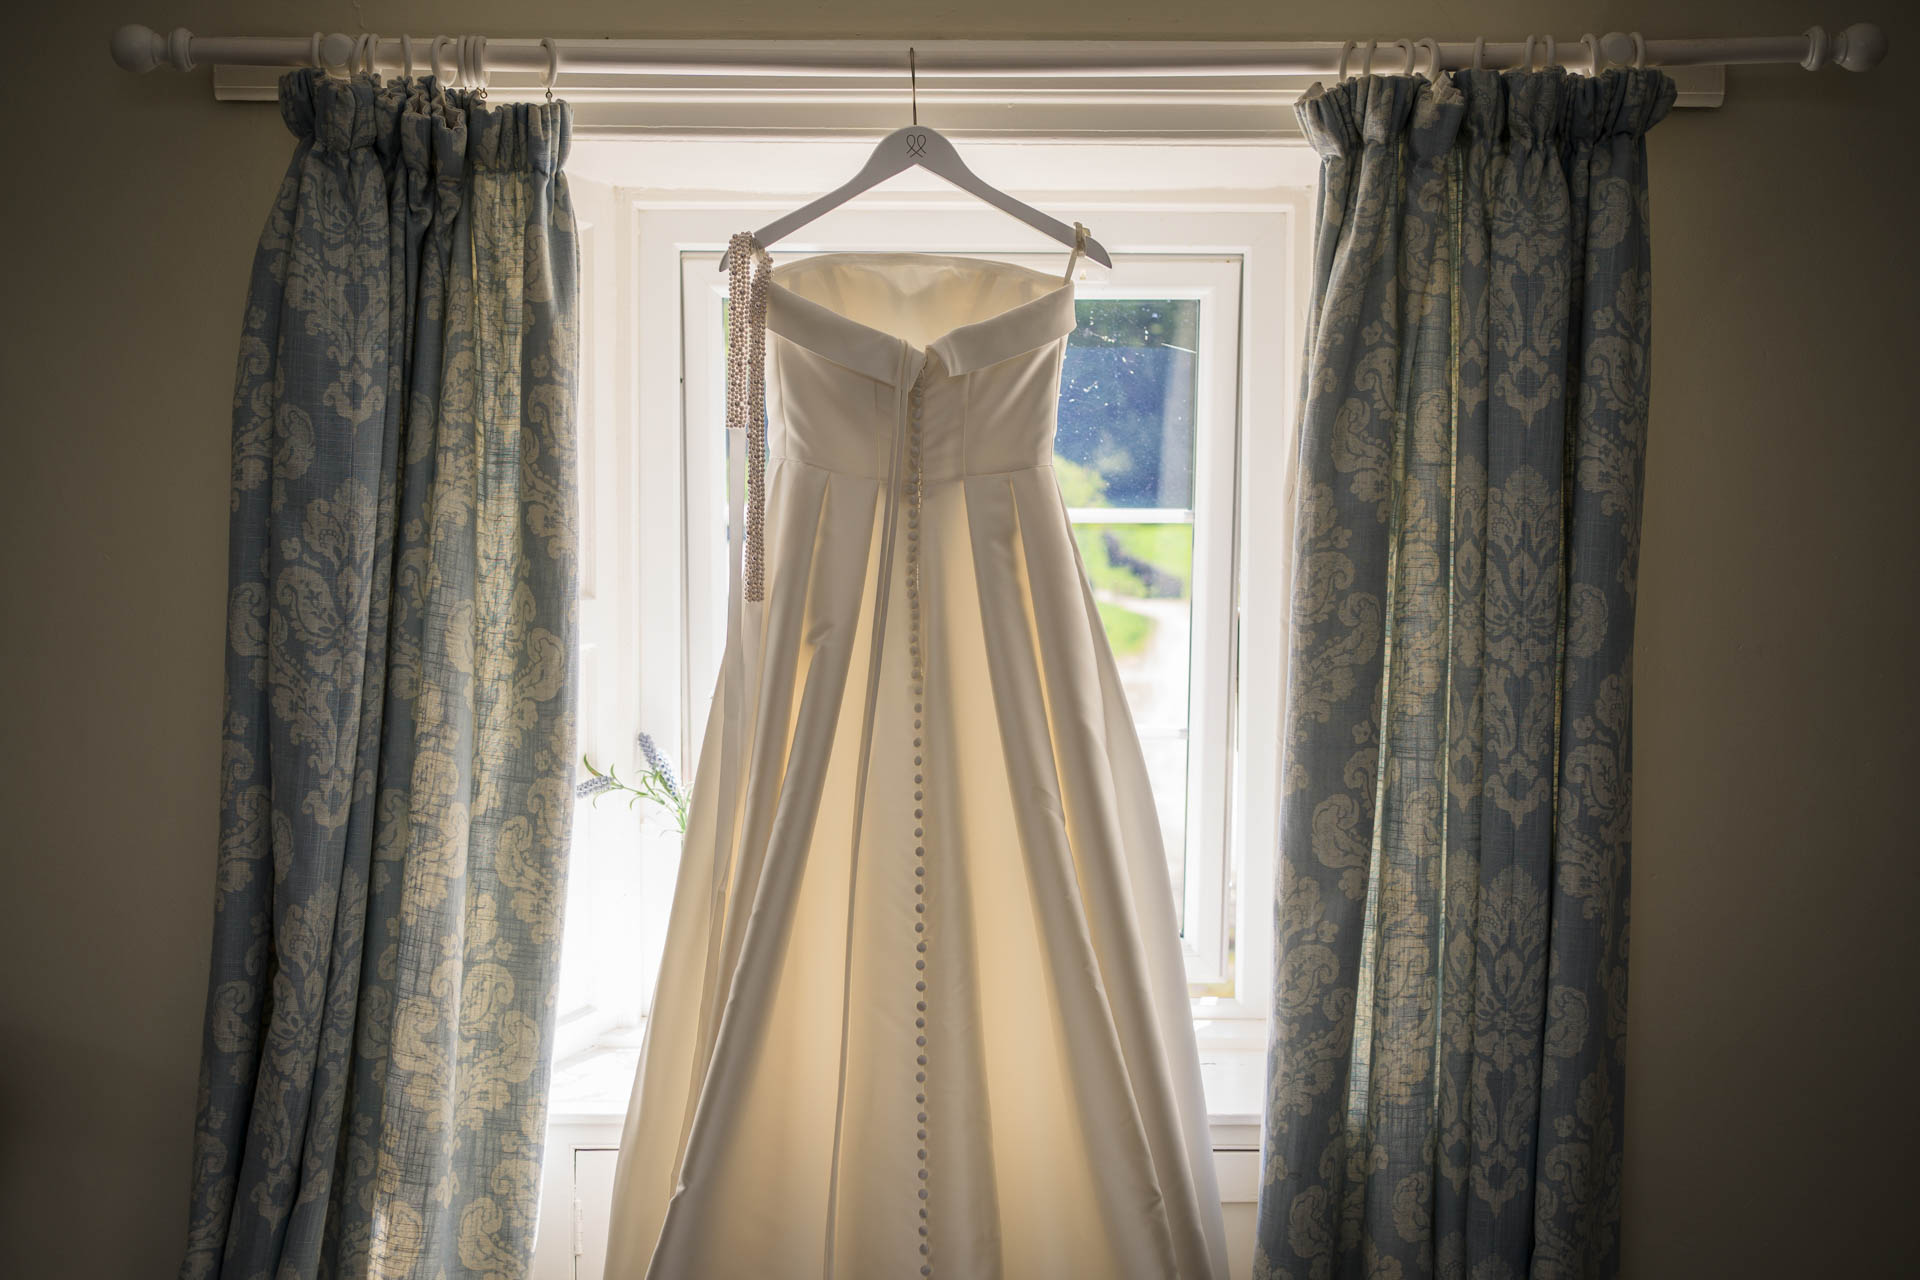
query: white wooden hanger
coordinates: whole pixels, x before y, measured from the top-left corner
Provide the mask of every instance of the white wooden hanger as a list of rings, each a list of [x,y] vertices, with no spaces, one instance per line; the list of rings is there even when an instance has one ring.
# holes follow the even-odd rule
[[[984,182],[965,163],[952,143],[936,130],[917,124],[917,68],[910,48],[910,83],[913,100],[913,123],[882,138],[862,169],[847,183],[754,232],[754,240],[765,249],[834,208],[911,167],[920,166],[1106,267],[1113,266],[1108,251],[1076,225],[1064,223]],[[730,253],[719,264],[722,271],[728,270]]]

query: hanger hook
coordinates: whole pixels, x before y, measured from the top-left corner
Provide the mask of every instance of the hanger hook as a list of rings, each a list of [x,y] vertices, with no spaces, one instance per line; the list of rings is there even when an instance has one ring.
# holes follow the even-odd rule
[[[1086,251],[1089,232],[1085,226],[1076,220],[1073,224],[1074,232],[1074,240],[1063,279],[1069,282],[1073,281],[1075,270]]]
[[[560,55],[554,38],[541,38],[540,44],[548,54],[548,67],[545,83],[545,100],[550,103],[554,101],[554,93],[560,66]]]
[[[917,62],[915,49],[910,45],[909,52],[910,95],[911,123],[916,127],[918,123],[917,106]]]

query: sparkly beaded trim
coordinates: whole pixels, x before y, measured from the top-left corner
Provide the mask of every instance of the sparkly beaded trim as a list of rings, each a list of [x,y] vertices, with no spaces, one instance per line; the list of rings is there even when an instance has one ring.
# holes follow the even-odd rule
[[[928,951],[923,750],[924,670],[922,643],[920,575],[920,518],[924,488],[921,452],[923,395],[933,358],[930,354],[909,394],[910,408],[907,427],[905,477],[902,495],[906,510],[907,537],[905,571],[908,609],[910,681],[913,704],[913,753],[915,939],[915,1079],[918,1199],[921,1277],[932,1276],[928,1206],[929,1193],[927,1092],[927,955]]]
[[[747,488],[744,537],[744,600],[763,600],[766,426],[765,409],[765,331],[771,261],[750,233],[742,232],[731,237],[728,256],[729,284],[726,414],[726,428],[746,431]]]

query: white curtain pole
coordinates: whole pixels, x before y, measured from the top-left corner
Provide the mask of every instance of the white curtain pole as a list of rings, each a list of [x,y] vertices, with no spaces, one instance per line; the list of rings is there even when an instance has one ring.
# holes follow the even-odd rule
[[[1887,43],[1879,26],[1858,22],[1831,36],[1817,25],[1796,36],[1643,40],[1636,32],[1564,40],[1542,35],[1501,42],[1430,40],[1266,42],[1084,43],[941,41],[498,39],[470,36],[383,37],[317,33],[292,37],[205,37],[180,28],[166,34],[133,24],[116,31],[109,45],[118,66],[139,73],[165,66],[184,71],[207,65],[349,68],[368,64],[400,70],[410,48],[415,73],[428,73],[435,48],[442,50],[443,74],[476,62],[481,69],[567,73],[569,69],[640,76],[830,77],[901,72],[911,42],[921,77],[960,79],[1018,74],[1065,78],[1174,77],[1335,74],[1343,71],[1388,73],[1449,69],[1561,65],[1576,71],[1631,65],[1678,67],[1747,64],[1797,64],[1814,71],[1830,64],[1861,73],[1883,59]]]

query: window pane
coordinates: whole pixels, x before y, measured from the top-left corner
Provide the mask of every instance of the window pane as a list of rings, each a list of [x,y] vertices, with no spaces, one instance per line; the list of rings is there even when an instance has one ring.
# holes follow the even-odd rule
[[[1077,327],[1070,336],[1064,358],[1055,452],[1068,505],[1078,507],[1191,508],[1193,493],[1199,302],[1195,300],[1092,299],[1076,301]]]
[[[1176,911],[1181,917],[1183,934],[1186,909],[1186,853],[1188,742],[1186,736],[1161,736],[1143,735],[1141,743],[1161,830]]]
[[[1133,717],[1140,733],[1162,829],[1177,902],[1184,902],[1188,782],[1189,681],[1192,626],[1193,526],[1185,523],[1079,523],[1074,530]]]

